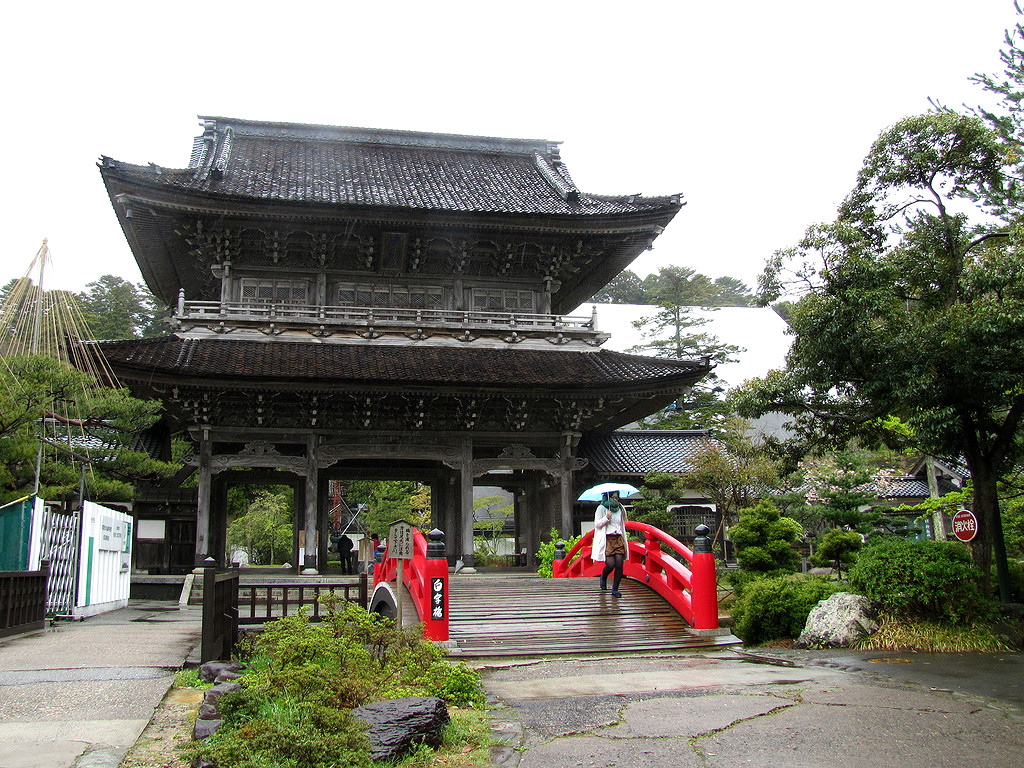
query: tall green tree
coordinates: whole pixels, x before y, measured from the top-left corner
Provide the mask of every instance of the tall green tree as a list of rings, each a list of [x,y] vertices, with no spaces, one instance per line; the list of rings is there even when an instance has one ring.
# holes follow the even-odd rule
[[[736,278],[725,276],[713,279],[692,269],[682,267],[668,266],[642,279],[630,270],[624,270],[592,298],[595,302],[629,304],[643,304],[658,305],[665,296],[672,294],[672,302],[685,306],[753,306],[754,298],[748,286]]]
[[[291,558],[293,540],[292,519],[292,488],[261,488],[254,486],[250,498],[246,503],[244,509],[229,522],[227,530],[227,544],[233,549],[239,549],[245,552],[251,564],[256,565],[282,564]]]
[[[734,417],[726,421],[726,427],[719,436],[707,439],[692,460],[692,468],[679,477],[680,485],[700,492],[715,505],[727,526],[735,523],[739,510],[751,506],[771,489],[777,488],[780,480],[781,463],[769,455],[763,444],[750,435],[748,421]]]
[[[660,310],[649,317],[633,323],[643,334],[646,340],[629,351],[652,353],[656,356],[678,359],[705,358],[717,363],[732,362],[734,354],[742,351],[739,347],[723,343],[715,335],[700,330],[708,321],[693,315],[694,305],[700,305],[714,294],[714,282],[688,268],[666,267],[659,270],[657,287],[651,294]],[[725,399],[725,389],[720,379],[712,372],[670,407],[645,419],[641,426],[663,429],[684,429],[721,427],[730,411]]]
[[[1006,565],[997,494],[999,477],[1019,456],[1017,437],[1024,411],[1024,256],[1015,222],[989,214],[1013,203],[1005,147],[981,119],[944,112],[907,118],[881,134],[866,157],[855,186],[832,223],[812,227],[797,247],[775,254],[760,280],[762,301],[775,301],[788,286],[801,285],[805,291],[789,318],[795,339],[783,369],[747,386],[738,401],[747,416],[777,410],[792,416],[792,429],[809,444],[840,446],[856,435],[870,444],[906,444],[905,433],[886,428],[894,415],[908,427],[912,445],[934,455],[964,455],[975,485],[975,509],[982,523],[972,552],[983,573],[988,573],[994,549],[1003,600],[1007,599]]]
[[[167,315],[167,310],[144,286],[135,284],[113,275],[104,275],[86,286],[86,290],[76,295],[93,337],[97,339],[111,339],[134,338],[157,335],[167,331],[162,321]]]
[[[424,495],[419,484],[412,481],[382,480],[384,481],[358,481],[350,484],[348,494],[350,501],[363,505],[362,512],[363,522],[369,532],[374,533],[383,538],[388,536],[390,524],[402,519],[424,530],[430,520],[429,497]]]

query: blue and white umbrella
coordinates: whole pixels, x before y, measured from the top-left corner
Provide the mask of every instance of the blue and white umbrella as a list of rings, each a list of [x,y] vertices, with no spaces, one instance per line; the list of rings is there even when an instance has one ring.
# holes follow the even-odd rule
[[[634,494],[639,493],[639,489],[632,485],[625,483],[610,482],[596,485],[586,490],[578,497],[578,501],[600,502],[604,493],[618,491],[621,499],[624,499]]]

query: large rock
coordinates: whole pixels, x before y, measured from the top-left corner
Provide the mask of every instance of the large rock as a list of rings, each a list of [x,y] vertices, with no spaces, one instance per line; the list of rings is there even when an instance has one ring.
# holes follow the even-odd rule
[[[803,631],[795,644],[797,648],[820,647],[849,647],[856,641],[877,631],[878,626],[872,615],[870,600],[862,596],[844,592],[837,593],[822,601],[810,612]]]
[[[217,681],[221,678],[226,680],[235,679],[239,676],[242,670],[242,665],[236,662],[214,661],[210,661],[201,665],[199,669],[199,676],[202,681],[212,683]]]
[[[441,746],[444,728],[450,720],[445,702],[436,697],[410,697],[373,703],[352,710],[350,715],[368,724],[367,736],[370,742],[372,760],[398,760],[419,743],[424,743],[433,748]]]

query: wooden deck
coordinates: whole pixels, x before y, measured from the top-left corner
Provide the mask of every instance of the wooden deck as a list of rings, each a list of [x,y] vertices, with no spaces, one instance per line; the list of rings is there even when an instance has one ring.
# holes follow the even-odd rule
[[[682,650],[739,643],[732,635],[709,637],[692,634],[686,623],[657,593],[638,581],[624,579],[620,588],[623,598],[614,598],[610,590],[601,592],[596,578],[545,579],[533,574],[498,575],[479,574],[467,576],[455,575],[450,579],[450,635],[464,656],[530,656]]]

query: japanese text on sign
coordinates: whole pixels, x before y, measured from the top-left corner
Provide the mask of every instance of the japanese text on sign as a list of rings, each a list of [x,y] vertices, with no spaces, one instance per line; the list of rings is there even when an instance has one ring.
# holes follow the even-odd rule
[[[388,544],[389,556],[396,559],[411,559],[414,555],[414,529],[412,525],[402,522],[397,522],[390,526]]]
[[[443,620],[445,616],[444,578],[431,578],[431,618],[437,620]]]
[[[952,517],[952,531],[955,537],[964,542],[970,542],[976,536],[978,528],[978,522],[976,516],[969,510],[965,509],[961,509]]]

